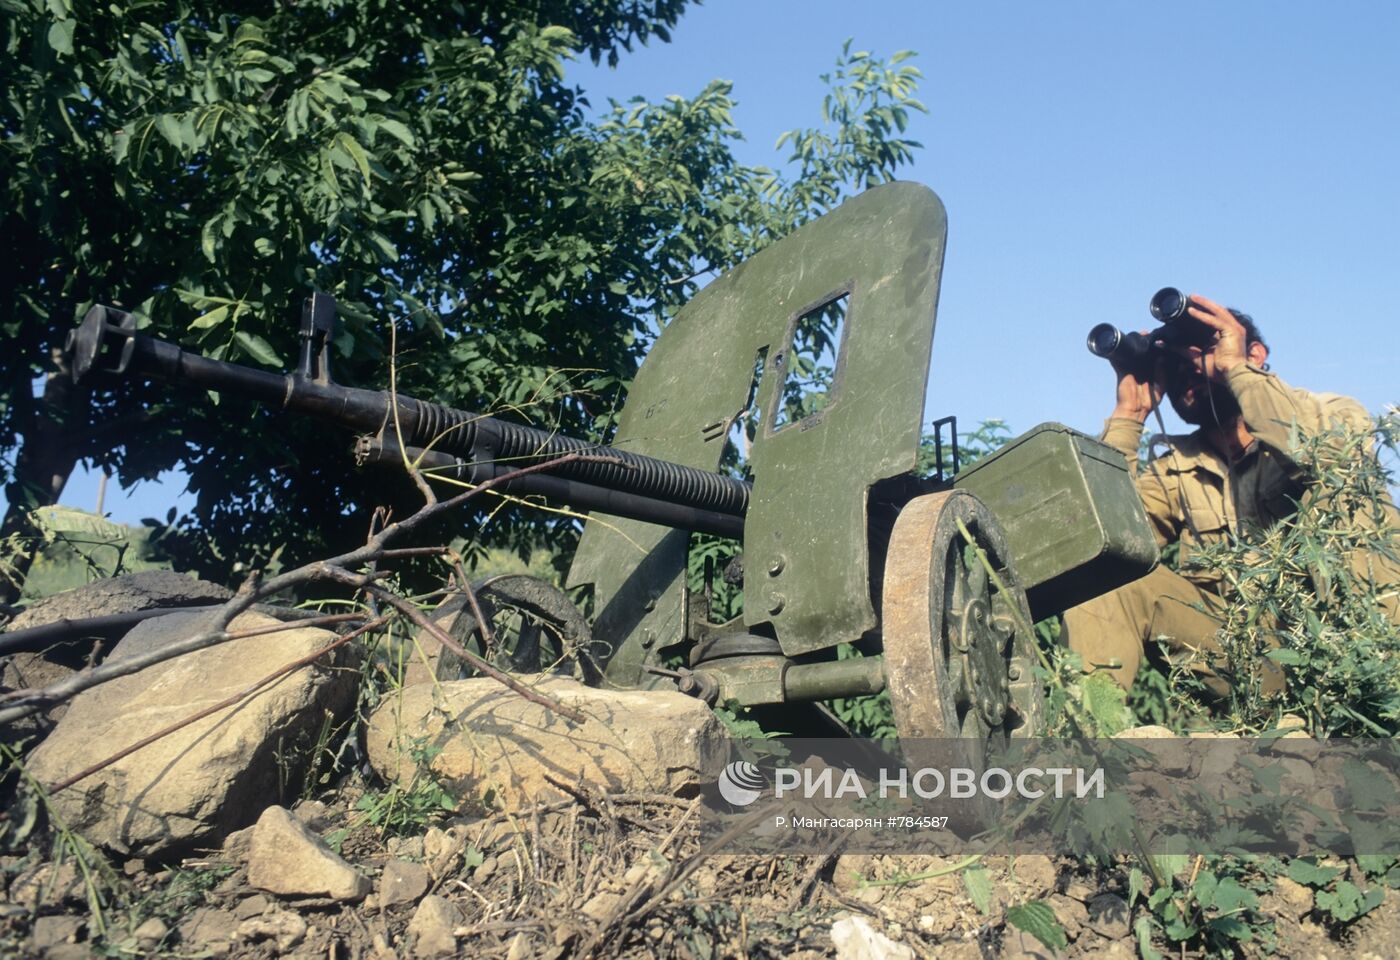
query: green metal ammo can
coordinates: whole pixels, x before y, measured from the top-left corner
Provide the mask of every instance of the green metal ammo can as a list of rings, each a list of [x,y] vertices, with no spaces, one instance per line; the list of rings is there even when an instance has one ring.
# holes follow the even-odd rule
[[[1037,619],[1066,609],[1128,583],[1148,573],[1158,562],[1158,549],[1134,483],[1121,453],[1093,438],[1058,423],[1044,423],[1014,439],[993,454],[956,475],[954,486],[972,493],[991,509],[1005,532],[1012,556],[1012,566],[1026,591],[1033,616]]]

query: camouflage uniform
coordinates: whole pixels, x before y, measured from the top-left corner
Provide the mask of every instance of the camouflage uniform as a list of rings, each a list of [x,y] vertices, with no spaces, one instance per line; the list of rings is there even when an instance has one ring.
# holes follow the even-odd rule
[[[1160,547],[1177,542],[1184,575],[1160,566],[1142,579],[1065,612],[1066,642],[1090,664],[1122,662],[1112,673],[1123,686],[1131,685],[1147,642],[1163,636],[1177,653],[1219,650],[1215,635],[1220,623],[1211,614],[1221,606],[1219,575],[1210,570],[1187,569],[1184,562],[1201,546],[1220,542],[1243,525],[1267,526],[1292,513],[1291,502],[1305,490],[1305,474],[1288,452],[1291,425],[1308,434],[1344,425],[1359,430],[1370,430],[1372,419],[1357,400],[1334,394],[1317,394],[1291,387],[1254,364],[1241,364],[1228,371],[1226,382],[1239,404],[1247,430],[1255,440],[1232,465],[1206,441],[1203,431],[1172,439],[1172,450],[1151,462],[1143,475],[1137,476],[1138,451],[1143,425],[1132,419],[1110,418],[1101,439],[1125,455]],[[1360,554],[1352,565],[1388,591],[1387,612],[1400,623],[1400,564],[1382,555]],[[1265,690],[1281,688],[1282,678],[1276,669],[1265,676]],[[1400,530],[1400,513],[1387,501],[1390,528]],[[1223,694],[1223,684],[1216,680],[1210,685]]]

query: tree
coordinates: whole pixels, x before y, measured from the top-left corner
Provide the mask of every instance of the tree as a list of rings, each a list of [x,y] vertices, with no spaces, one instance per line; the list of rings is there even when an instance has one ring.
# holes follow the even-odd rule
[[[396,326],[398,388],[463,407],[548,419],[567,431],[606,433],[609,414],[653,335],[710,271],[723,270],[860,188],[889,179],[918,145],[903,137],[919,72],[910,64],[843,50],[825,106],[825,127],[791,133],[793,176],[737,163],[729,84],[714,81],[692,99],[614,104],[601,121],[589,120],[584,92],[563,82],[564,62],[581,54],[613,63],[637,41],[668,40],[685,0],[497,0],[491,3],[316,0],[298,3],[186,0],[102,4],[71,0],[2,0],[4,57],[0,64],[0,245],[0,323],[10,347],[0,358],[0,441],[9,507],[3,533],[23,532],[28,509],[54,503],[77,460],[102,464],[127,485],[182,463],[199,500],[183,527],[184,561],[209,576],[226,577],[234,564],[301,559],[363,537],[371,508],[392,497],[378,478],[355,473],[347,447],[325,443],[324,431],[218,396],[202,402],[134,382],[91,394],[68,383],[58,358],[65,333],[93,302],[122,303],[153,333],[219,357],[281,369],[294,354],[297,304],[312,289],[334,293],[341,307],[336,379],[360,386],[385,386],[391,320]],[[525,542],[537,517],[496,534]]]

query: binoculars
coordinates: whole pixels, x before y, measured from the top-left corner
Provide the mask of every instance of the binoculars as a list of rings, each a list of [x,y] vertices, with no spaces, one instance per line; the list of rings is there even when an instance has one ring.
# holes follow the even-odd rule
[[[1149,303],[1149,312],[1161,325],[1148,333],[1124,332],[1108,322],[1099,324],[1090,329],[1086,344],[1090,352],[1099,357],[1119,361],[1121,366],[1143,379],[1150,378],[1159,350],[1166,346],[1208,346],[1214,339],[1215,329],[1188,314],[1189,298],[1177,288],[1167,286],[1154,294]]]

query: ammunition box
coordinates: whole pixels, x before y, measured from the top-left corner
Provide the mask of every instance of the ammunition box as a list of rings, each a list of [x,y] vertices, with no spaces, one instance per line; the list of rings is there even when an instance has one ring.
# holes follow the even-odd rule
[[[990,508],[1005,531],[1015,571],[1026,593],[1035,619],[1062,611],[1148,574],[1158,561],[1158,548],[1122,454],[1095,439],[1055,422],[1039,425],[955,476],[954,486],[972,493]]]

